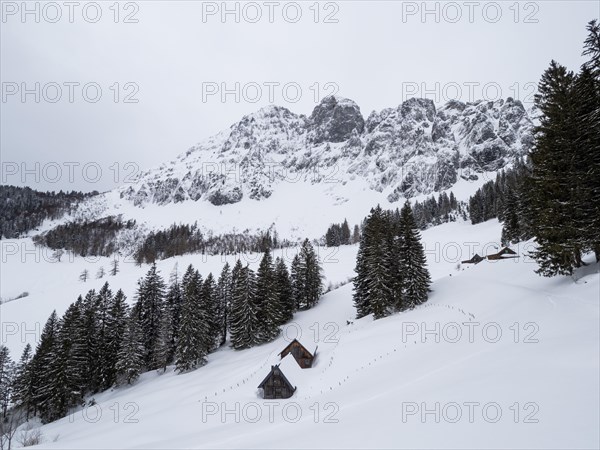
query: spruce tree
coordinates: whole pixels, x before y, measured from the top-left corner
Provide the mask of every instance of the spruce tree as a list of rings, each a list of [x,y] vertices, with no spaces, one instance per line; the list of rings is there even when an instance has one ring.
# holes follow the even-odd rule
[[[186,372],[194,369],[205,363],[205,357],[208,351],[207,346],[207,337],[209,334],[209,325],[206,319],[206,315],[203,310],[202,297],[202,279],[199,273],[190,265],[187,269],[182,279],[182,305],[180,325],[176,350],[176,355],[175,359],[176,369],[180,372]]]
[[[379,205],[372,209],[369,216],[366,220],[359,247],[355,271],[357,275],[354,279],[354,304],[357,309],[357,319],[373,313],[376,319],[388,314],[393,304],[393,293],[390,284],[390,273],[387,264],[390,260],[387,247],[388,241],[385,226],[385,214]]]
[[[223,345],[226,341],[228,325],[228,318],[232,295],[232,279],[230,267],[228,263],[226,263],[221,272],[217,285],[217,319],[220,326],[220,338],[219,345]]]
[[[129,314],[123,340],[117,355],[116,372],[118,385],[132,384],[139,378],[144,366],[145,349],[143,343],[143,335],[139,320],[139,312],[135,306]]]
[[[293,296],[293,291],[291,279],[285,263],[283,259],[277,256],[274,266],[274,275],[277,297],[278,298],[277,303],[280,308],[280,321],[277,325],[282,325],[292,320],[295,309],[295,304]]]
[[[504,220],[501,239],[502,244],[506,246],[512,243],[518,243],[522,235],[520,228],[520,219],[518,213],[517,197],[511,187],[508,187],[506,193],[504,194],[503,211],[503,222]]]
[[[38,412],[43,413],[47,407],[47,403],[49,398],[49,392],[43,388],[50,383],[48,368],[55,357],[57,346],[56,342],[58,338],[59,324],[59,320],[55,310],[54,310],[49,317],[43,328],[32,362],[32,379],[33,391],[34,415]]]
[[[137,301],[139,311],[145,351],[145,356],[144,360],[147,368],[152,369],[156,368],[154,354],[157,348],[159,330],[164,309],[165,284],[157,270],[155,262],[149,270],[144,279],[140,282],[137,294]]]
[[[414,219],[410,205],[407,200],[400,213],[401,257],[402,289],[402,302],[407,308],[412,308],[427,301],[431,283],[429,272],[427,268],[425,252],[420,239],[420,233]]]
[[[535,97],[535,102],[541,113],[540,123],[535,130],[535,144],[530,156],[533,166],[531,181],[531,206],[534,213],[533,230],[538,246],[533,255],[540,266],[536,273],[547,276],[559,274],[571,274],[574,267],[580,266],[581,248],[577,241],[574,220],[574,205],[572,201],[572,189],[573,185],[571,161],[576,150],[575,146],[576,134],[574,110],[574,74],[553,60],[548,68],[544,73],[538,87],[539,92]]]
[[[304,289],[301,293],[300,302],[300,309],[309,309],[317,304],[322,293],[322,270],[317,256],[312,245],[308,239],[305,239],[300,250],[300,275],[303,279],[301,283]]]
[[[217,287],[212,273],[209,273],[202,285],[201,292],[202,308],[208,328],[207,334],[204,338],[206,348],[208,352],[215,350],[219,346],[221,339],[221,325],[218,315],[219,317],[217,294]]]
[[[26,420],[28,420],[33,407],[34,397],[33,374],[33,370],[31,362],[33,357],[31,345],[27,343],[16,367],[15,374],[15,378],[12,401],[19,408],[24,409]]]
[[[181,285],[179,281],[177,270],[175,268],[170,278],[170,282],[165,301],[165,313],[170,315],[170,320],[172,328],[170,332],[171,339],[170,350],[168,356],[169,363],[174,362],[174,358],[181,318],[182,298]]]
[[[124,341],[128,326],[129,316],[129,307],[126,302],[126,297],[122,290],[119,289],[112,299],[108,313],[106,328],[106,334],[107,338],[105,343],[106,347],[105,367],[105,388],[107,389],[117,382],[117,365],[120,351]]]
[[[15,367],[10,355],[8,348],[4,345],[0,345],[0,414],[2,419],[6,418],[8,408],[10,404],[13,393],[13,381],[15,373]]]
[[[247,267],[242,267],[241,261],[238,260],[232,272],[232,298],[231,309],[229,317],[231,346],[235,349],[242,349],[252,347],[257,341],[255,333],[256,329],[256,313],[254,309],[255,281],[254,273]]]
[[[346,245],[351,243],[351,234],[350,229],[348,223],[346,219],[344,219],[344,221],[341,226],[341,243],[342,245]]]
[[[269,248],[265,251],[257,272],[256,281],[256,291],[254,297],[254,309],[256,312],[256,324],[255,335],[257,342],[268,342],[272,340],[279,334],[279,330],[278,325],[282,322],[281,308],[278,302],[279,299],[276,288],[272,258]]]
[[[85,347],[81,344],[85,343],[78,334],[78,327],[80,311],[75,304],[71,304],[60,321],[53,358],[47,369],[48,375],[47,383],[41,387],[47,399],[41,418],[46,423],[66,416],[70,408],[81,404],[83,400],[82,386],[84,386]]]
[[[114,383],[112,362],[113,356],[111,353],[112,350],[109,344],[111,337],[107,328],[110,321],[110,311],[113,301],[113,295],[107,281],[98,293],[96,304],[96,318],[98,357],[98,365],[99,389],[103,390],[107,389]]]
[[[294,310],[296,311],[300,310],[301,303],[304,293],[304,283],[305,281],[304,268],[301,262],[299,254],[296,254],[293,259],[291,265],[291,275],[290,275],[292,286],[292,294],[294,305]]]

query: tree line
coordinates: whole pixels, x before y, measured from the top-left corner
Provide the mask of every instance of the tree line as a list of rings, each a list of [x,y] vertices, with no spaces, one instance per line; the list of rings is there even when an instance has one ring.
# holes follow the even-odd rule
[[[342,224],[331,224],[325,235],[325,244],[329,247],[336,247],[342,245],[346,245],[358,243],[360,239],[360,230],[359,225],[355,225],[351,234],[349,224],[345,218]]]
[[[282,258],[273,259],[269,248],[265,251],[256,273],[238,259],[232,270],[227,263],[216,280],[210,272],[205,278],[190,264],[181,278],[175,268],[167,284],[153,263],[144,278],[139,280],[134,303],[130,306],[122,289],[114,293],[106,282],[98,292],[92,290],[72,303],[60,318],[54,310],[45,324],[34,353],[28,343],[18,363],[12,363],[6,347],[0,347],[0,408],[5,416],[9,407],[24,411],[27,418],[38,415],[44,423],[66,416],[72,408],[83,405],[86,397],[114,386],[134,383],[144,371],[157,370],[163,371],[172,364],[177,372],[188,372],[205,364],[208,354],[226,343],[228,337],[234,349],[249,348],[275,339],[280,333],[280,326],[291,319],[295,311],[310,308],[318,302],[322,291],[321,266],[310,242],[306,239],[291,265],[291,274]]]
[[[90,256],[109,256],[119,250],[117,240],[118,233],[123,230],[130,230],[134,228],[136,224],[135,220],[122,221],[121,217],[109,216],[94,221],[82,220],[74,221],[59,225],[44,233],[33,237],[34,244],[43,245],[55,250],[64,249],[83,257]]]
[[[487,181],[469,200],[470,207],[469,211],[471,223],[476,224],[495,218],[503,223],[501,241],[504,246],[532,238],[530,221],[531,219],[525,199],[525,194],[528,188],[526,182],[530,168],[524,159],[518,159],[513,167],[497,173],[495,180]]]
[[[280,240],[276,230],[269,230],[253,234],[247,232],[241,233],[227,233],[219,235],[203,234],[200,230],[197,223],[191,225],[185,224],[174,224],[164,230],[150,231],[133,255],[137,263],[151,263],[155,261],[190,253],[217,254],[231,254],[255,252],[263,252],[267,249],[287,247],[295,244],[285,239]]]
[[[98,195],[97,191],[86,193],[74,191],[68,192],[43,192],[34,190],[28,187],[21,187],[5,185],[0,185],[0,238],[17,238],[41,225],[44,220],[59,218],[70,211],[75,204],[93,195]]]

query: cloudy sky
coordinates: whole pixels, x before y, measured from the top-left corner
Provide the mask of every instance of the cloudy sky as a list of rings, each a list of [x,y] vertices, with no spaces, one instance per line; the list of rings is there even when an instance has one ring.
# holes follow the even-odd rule
[[[161,2],[39,2],[3,1],[0,39],[2,95],[0,107],[2,184],[28,185],[41,190],[105,190],[137,172],[168,161],[202,139],[228,127],[243,116],[269,104],[283,105],[295,112],[309,115],[320,97],[334,93],[357,101],[365,117],[373,110],[396,106],[410,96],[429,97],[439,104],[456,97],[464,101],[515,96],[530,105],[536,82],[552,58],[575,70],[582,63],[581,49],[587,21],[600,16],[599,1],[491,2],[403,2],[399,1],[293,2]]]

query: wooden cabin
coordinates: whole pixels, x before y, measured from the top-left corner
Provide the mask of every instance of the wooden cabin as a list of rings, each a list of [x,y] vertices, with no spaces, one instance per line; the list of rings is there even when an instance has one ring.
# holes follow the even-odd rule
[[[497,253],[496,254],[488,255],[487,258],[489,260],[496,260],[505,259],[516,258],[520,257],[516,254],[516,252],[507,247],[505,247]]]
[[[271,366],[271,371],[259,385],[258,388],[263,390],[263,399],[286,399],[291,397],[294,393],[296,389],[285,376],[279,366],[280,365]]]
[[[316,348],[314,354],[309,351],[298,341],[295,338],[291,343],[287,345],[279,355],[282,359],[289,354],[291,354],[301,368],[311,368],[316,356]]]
[[[477,264],[485,259],[476,253],[471,259],[463,261],[460,262],[463,264]]]

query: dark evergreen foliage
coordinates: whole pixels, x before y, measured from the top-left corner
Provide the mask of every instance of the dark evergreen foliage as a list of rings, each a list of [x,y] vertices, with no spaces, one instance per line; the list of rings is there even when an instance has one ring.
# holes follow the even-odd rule
[[[85,193],[73,191],[67,193],[62,191],[57,193],[36,191],[28,187],[20,187],[5,185],[0,185],[0,238],[17,238],[31,230],[35,229],[46,219],[57,219],[70,212],[77,203],[91,196],[99,194],[97,192]]]

